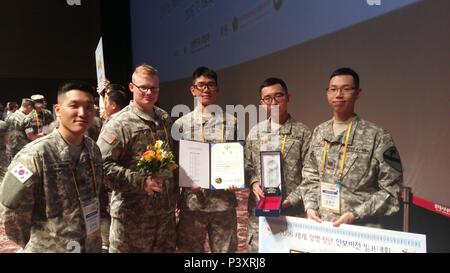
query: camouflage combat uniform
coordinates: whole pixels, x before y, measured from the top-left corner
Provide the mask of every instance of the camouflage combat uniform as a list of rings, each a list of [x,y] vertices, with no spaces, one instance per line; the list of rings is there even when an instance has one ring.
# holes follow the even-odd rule
[[[27,144],[30,142],[25,132],[25,122],[27,115],[19,109],[15,112],[9,115],[6,121],[8,128],[8,142],[6,146],[8,155],[10,160]]]
[[[302,178],[301,172],[304,160],[308,151],[311,132],[305,125],[289,117],[287,121],[278,129],[272,131],[270,127],[270,120],[262,121],[251,129],[246,141],[245,152],[245,158],[246,182],[250,190],[252,182],[261,181],[260,172],[260,151],[282,151],[282,146],[284,146],[283,159],[283,168],[284,184],[281,185],[283,200],[300,185]],[[249,221],[248,226],[248,236],[247,240],[249,252],[258,252],[258,235],[259,219],[255,215],[255,209],[257,205],[257,200],[251,189],[248,204]],[[282,210],[282,215],[300,217],[305,217],[302,199],[297,201],[295,206],[291,206]]]
[[[6,136],[8,131],[8,127],[5,121],[0,120],[0,186],[7,169],[7,168],[9,160],[6,151],[6,147],[4,143],[4,139]]]
[[[48,110],[46,109],[42,109],[42,111],[38,113],[35,109],[29,114],[25,120],[25,132],[28,133],[32,132],[36,134],[43,134],[45,135],[50,133],[50,125],[54,120],[53,114]]]
[[[319,212],[323,220],[330,221],[346,212],[352,212],[356,219],[354,224],[376,227],[380,227],[378,217],[384,215],[391,215],[399,210],[399,196],[403,178],[400,157],[389,133],[373,123],[363,120],[356,116],[353,120],[352,128],[350,132],[346,159],[340,188],[341,192],[340,205],[341,213],[332,212],[321,207],[320,182],[335,183],[340,180],[340,167],[347,130],[337,136],[334,136],[333,125],[333,120],[328,121],[315,128],[311,141],[310,147],[303,170],[303,181],[300,187],[287,198],[292,202],[296,201],[301,191],[306,209],[314,209]],[[325,171],[322,170],[322,158],[324,154],[324,146],[326,142],[327,150],[325,165]]]
[[[101,241],[99,223],[92,225],[88,236],[82,204],[98,200],[98,192],[103,174],[100,150],[90,138],[84,138],[83,145],[77,164],[73,161],[68,145],[56,129],[50,134],[27,145],[18,153],[11,163],[6,174],[0,189],[0,202],[5,210],[4,219],[5,231],[8,237],[19,245],[24,248],[24,252],[66,252],[70,251],[101,252]]]
[[[103,122],[101,118],[96,116],[95,115],[94,120],[92,126],[89,128],[88,129],[85,135],[89,136],[89,137],[95,141],[97,141],[102,128]]]
[[[170,137],[171,123],[170,116],[162,109],[154,107],[155,118],[141,111],[131,102],[129,106],[125,107],[119,114],[108,121],[103,128],[97,143],[100,148],[104,160],[105,182],[112,190],[110,209],[112,219],[109,240],[109,252],[174,252],[176,239],[175,224],[175,209],[179,192],[178,185],[172,176],[165,179],[162,192],[159,200],[147,194],[144,190],[144,184],[147,174],[137,168],[137,161],[146,149],[147,145],[152,144],[157,140],[169,141],[170,150],[173,150],[173,143]]]
[[[204,252],[204,243],[208,231],[210,246],[212,252],[235,252],[237,245],[237,219],[236,210],[237,202],[235,194],[224,190],[204,190],[195,193],[191,192],[189,188],[183,188],[180,203],[180,217],[177,229],[177,246],[181,252]],[[231,141],[236,139],[237,129],[235,119],[232,115],[227,115],[225,123],[222,117],[217,117],[212,115],[208,118],[202,119],[200,112],[197,110],[183,116],[174,123],[174,131],[179,131],[183,140],[189,140],[202,141],[202,127],[201,122],[204,121],[204,141],[211,143],[219,143],[225,141]]]

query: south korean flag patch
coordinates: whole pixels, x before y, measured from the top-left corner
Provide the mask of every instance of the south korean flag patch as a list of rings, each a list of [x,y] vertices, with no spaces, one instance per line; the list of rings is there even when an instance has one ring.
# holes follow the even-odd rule
[[[19,164],[14,167],[10,172],[22,183],[25,183],[33,174],[33,172],[32,172],[22,164],[19,163]]]

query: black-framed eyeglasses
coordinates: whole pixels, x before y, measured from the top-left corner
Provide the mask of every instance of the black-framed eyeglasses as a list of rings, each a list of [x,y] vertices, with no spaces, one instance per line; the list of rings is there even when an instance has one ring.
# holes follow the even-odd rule
[[[268,96],[266,96],[262,98],[261,97],[261,101],[268,105],[269,105],[274,101],[278,103],[282,102],[285,98],[286,94],[284,93],[278,93],[273,96],[274,97]]]
[[[160,89],[159,85],[158,87],[153,87],[139,86],[135,84],[132,82],[130,83],[134,85],[134,86],[138,88],[138,90],[142,93],[148,93],[149,91],[154,94],[159,93]]]
[[[327,87],[326,90],[328,93],[333,94],[337,94],[339,90],[343,93],[345,94],[349,94],[354,92],[356,89],[355,87],[351,86],[345,86],[339,87],[334,86],[330,87]]]
[[[218,83],[210,81],[212,82],[201,82],[191,85],[198,90],[204,91],[207,87],[210,90],[216,90],[217,88],[217,84]]]

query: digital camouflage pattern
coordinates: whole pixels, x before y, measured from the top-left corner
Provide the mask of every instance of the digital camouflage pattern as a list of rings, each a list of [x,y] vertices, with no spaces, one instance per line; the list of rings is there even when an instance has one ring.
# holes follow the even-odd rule
[[[330,221],[344,213],[349,211],[353,213],[356,219],[355,224],[379,227],[379,216],[390,216],[399,210],[399,194],[401,189],[403,178],[400,157],[396,149],[392,138],[389,133],[373,123],[363,120],[356,116],[353,121],[353,125],[350,134],[348,146],[347,157],[341,182],[341,198],[340,202],[341,214],[336,213],[320,208],[320,182],[336,183],[339,179],[341,157],[345,141],[346,131],[335,137],[333,129],[333,119],[321,124],[314,130],[309,151],[303,171],[303,181],[300,187],[288,198],[295,201],[302,193],[306,209],[313,209],[318,210],[323,220]],[[324,142],[328,143],[327,157],[324,173],[322,169],[322,162]]]
[[[87,237],[84,217],[80,201],[86,201],[98,198],[98,190],[101,186],[100,182],[103,174],[100,150],[91,139],[85,138],[77,166],[72,163],[68,145],[56,129],[50,134],[27,145],[18,153],[9,166],[7,173],[0,188],[0,202],[5,210],[4,217],[5,230],[8,237],[22,247],[25,252],[68,252],[74,244],[80,246],[80,252],[101,252],[100,230]],[[27,169],[32,176],[22,181],[17,177]],[[76,182],[72,179],[76,176]]]
[[[25,122],[27,115],[19,109],[15,112],[11,114],[7,117],[6,122],[8,126],[8,142],[6,146],[8,155],[11,160],[24,146],[30,142],[25,132],[25,128],[26,124]]]
[[[28,132],[32,132],[36,134],[43,134],[45,135],[50,133],[51,132],[49,128],[50,125],[54,120],[53,114],[47,109],[42,109],[42,111],[38,113],[35,109],[27,116],[24,123],[25,128],[25,132],[30,133]]]
[[[236,195],[231,192],[223,190],[210,190],[204,189],[198,192],[193,192],[188,188],[183,188],[179,205],[181,210],[177,233],[178,238],[177,245],[181,252],[204,252],[203,244],[208,232],[211,249],[212,252],[235,252],[237,245],[237,225],[236,212],[235,208],[237,205]],[[226,118],[212,114],[203,114],[197,109],[180,118],[174,123],[173,130],[173,135],[179,133],[180,138],[184,140],[197,141],[202,142],[202,122],[204,125],[204,141],[210,143],[220,143],[228,141],[235,141],[237,137],[237,124],[234,116],[226,114]],[[197,241],[194,245],[193,241]]]
[[[182,140],[196,141],[201,142],[202,140],[202,127],[201,122],[204,121],[204,141],[210,143],[220,143],[224,141],[233,141],[236,139],[237,127],[234,116],[227,115],[225,122],[222,117],[216,117],[215,115],[211,115],[207,118],[202,118],[200,113],[196,110],[187,114],[180,118],[174,123],[173,130],[178,131]],[[182,209],[187,209],[193,211],[213,212],[229,210],[235,208],[237,204],[235,194],[224,190],[204,190],[203,192],[193,193],[188,189],[183,189],[180,205]],[[224,128],[224,134],[223,136],[222,128]]]
[[[178,185],[173,176],[165,179],[160,199],[156,200],[144,191],[144,183],[148,174],[137,168],[137,161],[146,149],[147,145],[153,144],[157,140],[167,141],[171,150],[173,151],[173,140],[169,137],[172,123],[170,116],[162,109],[154,107],[155,117],[141,111],[132,102],[106,123],[103,128],[97,143],[101,151],[104,162],[105,182],[112,191],[110,210],[112,218],[110,240],[110,252],[175,252],[175,208],[179,193]]]
[[[246,141],[245,150],[245,160],[246,182],[250,190],[252,184],[261,181],[260,151],[282,151],[282,144],[286,136],[286,141],[284,145],[283,164],[283,172],[284,180],[281,186],[283,200],[300,185],[302,178],[302,172],[303,162],[308,151],[311,132],[307,126],[297,121],[290,116],[286,122],[277,129],[272,131],[270,119],[263,121],[254,126],[250,131]],[[249,252],[258,252],[258,217],[255,216],[255,209],[258,202],[251,189],[248,204],[249,221],[248,230],[248,244]],[[305,213],[301,196],[298,196],[298,200],[296,200],[294,205],[282,209],[282,215],[298,217],[304,217]]]

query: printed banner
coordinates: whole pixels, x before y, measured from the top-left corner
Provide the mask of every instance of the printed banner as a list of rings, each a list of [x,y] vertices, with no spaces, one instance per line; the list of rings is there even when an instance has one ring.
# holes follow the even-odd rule
[[[290,217],[259,217],[259,252],[262,253],[331,253],[426,253],[426,236],[421,234],[408,233],[382,229],[371,228],[353,225],[342,225],[339,227],[333,227],[331,222],[318,223],[312,220],[302,218]]]

